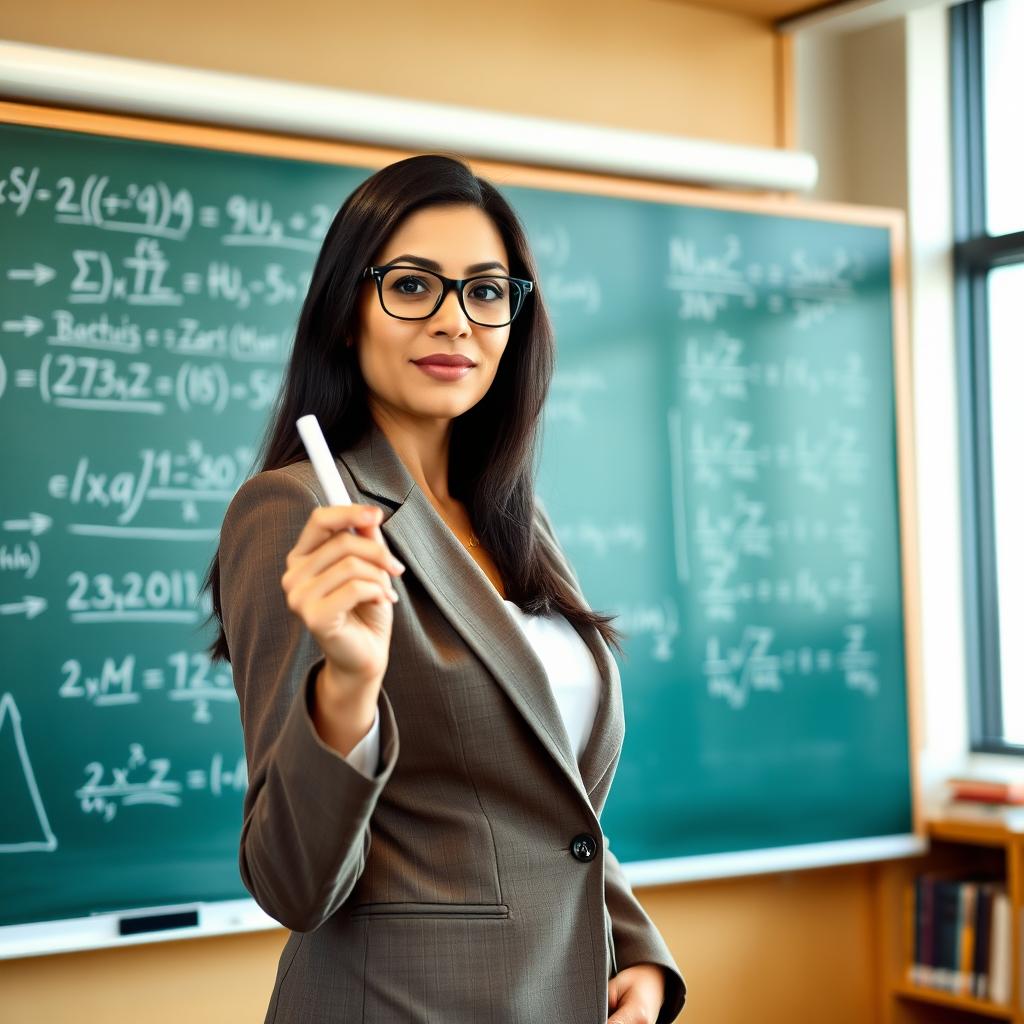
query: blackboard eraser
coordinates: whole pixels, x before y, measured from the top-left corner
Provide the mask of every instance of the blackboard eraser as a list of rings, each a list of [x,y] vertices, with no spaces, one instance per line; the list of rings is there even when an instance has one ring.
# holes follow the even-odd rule
[[[141,934],[188,927],[199,927],[199,915],[198,910],[191,910],[157,913],[120,918],[118,922],[118,934],[122,936]]]

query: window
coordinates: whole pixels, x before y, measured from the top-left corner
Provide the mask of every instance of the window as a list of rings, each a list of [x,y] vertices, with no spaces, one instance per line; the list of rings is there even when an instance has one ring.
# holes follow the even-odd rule
[[[952,80],[956,241],[955,252],[961,418],[966,609],[972,750],[1024,754],[1024,133],[1020,129],[1024,96],[1024,0],[974,0],[951,8]]]

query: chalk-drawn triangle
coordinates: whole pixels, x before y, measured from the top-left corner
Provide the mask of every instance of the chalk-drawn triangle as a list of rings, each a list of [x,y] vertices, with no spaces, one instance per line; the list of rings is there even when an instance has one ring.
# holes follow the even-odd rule
[[[0,698],[0,767],[4,776],[5,812],[0,827],[0,853],[13,853],[38,851],[51,852],[57,849],[57,840],[50,827],[25,744],[20,715],[12,694],[4,693]],[[8,786],[9,773],[16,776]]]

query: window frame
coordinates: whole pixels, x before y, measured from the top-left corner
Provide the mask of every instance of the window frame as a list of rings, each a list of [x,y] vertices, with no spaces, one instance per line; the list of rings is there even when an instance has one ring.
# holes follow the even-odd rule
[[[954,242],[953,252],[959,415],[965,633],[967,667],[969,744],[971,752],[1024,755],[1024,744],[1009,743],[1005,740],[1000,659],[1000,629],[996,551],[990,392],[990,348],[988,294],[988,273],[998,266],[1024,262],[1024,230],[994,237],[987,232],[983,20],[985,0],[971,0],[949,8],[953,158]]]

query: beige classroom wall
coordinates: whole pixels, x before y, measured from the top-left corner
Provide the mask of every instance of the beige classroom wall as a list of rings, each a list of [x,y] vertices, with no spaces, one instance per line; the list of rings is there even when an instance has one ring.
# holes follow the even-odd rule
[[[251,0],[147,0],[32,0],[0,4],[0,38],[500,111],[760,145],[775,145],[774,38],[766,23],[672,0],[525,0],[481,6],[476,0],[395,0],[370,3],[347,0]]]
[[[0,38],[535,115],[757,145],[774,145],[791,112],[780,109],[785,53],[766,23],[672,0],[523,0],[496,22],[493,6],[459,0],[359,4],[328,0],[293,0],[289,4],[185,0],[140,4],[135,0],[34,0],[0,9]],[[691,989],[681,1020],[693,1024],[818,1024],[861,1024],[874,1018],[875,983],[870,867],[859,866],[636,890],[675,953]],[[262,1021],[285,930],[0,962],[0,1019],[11,1024],[203,1024]]]

